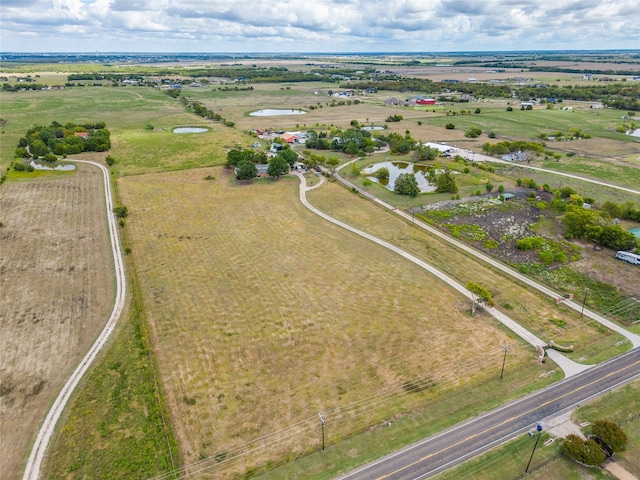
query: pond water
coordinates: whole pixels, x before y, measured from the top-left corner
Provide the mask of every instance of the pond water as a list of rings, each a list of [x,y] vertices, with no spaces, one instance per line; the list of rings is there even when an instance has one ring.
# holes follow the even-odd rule
[[[297,115],[306,114],[307,112],[303,110],[293,109],[263,109],[249,113],[250,116],[271,116],[292,115]]]
[[[200,127],[179,127],[173,129],[173,133],[179,134],[198,133],[204,133],[208,131],[209,130],[208,128]]]
[[[62,171],[72,171],[76,169],[76,165],[70,163],[66,164],[48,165],[43,164],[36,162],[32,160],[30,164],[35,170],[39,170]]]
[[[626,132],[627,134],[628,135],[636,137],[640,137],[640,128],[633,130],[629,130]]]
[[[426,165],[421,165],[405,162],[393,162],[389,161],[375,164],[362,170],[369,180],[377,182],[383,185],[388,189],[393,191],[396,180],[401,173],[414,173],[420,192],[433,192],[436,188],[435,184],[430,183]],[[383,167],[389,169],[389,179],[379,179],[372,175]]]
[[[380,126],[364,126],[366,127],[362,127],[361,130],[370,131],[377,131],[384,130],[384,127]]]

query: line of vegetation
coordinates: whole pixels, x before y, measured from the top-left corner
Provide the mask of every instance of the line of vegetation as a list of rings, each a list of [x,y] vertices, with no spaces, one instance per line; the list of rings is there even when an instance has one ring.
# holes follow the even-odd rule
[[[132,283],[133,299],[129,316],[106,355],[96,366],[72,404],[65,423],[54,446],[47,470],[47,478],[55,479],[70,478],[100,478],[109,479],[132,478],[148,478],[173,471],[177,468],[178,446],[172,431],[167,408],[158,378],[157,366],[150,342],[139,284],[134,279]]]
[[[110,132],[105,128],[106,124],[102,122],[79,124],[68,122],[64,125],[54,121],[48,126],[39,125],[30,128],[23,137],[19,139],[15,153],[16,158],[41,158],[47,161],[54,162],[61,156],[91,151],[101,152],[109,149],[111,145],[110,140]]]

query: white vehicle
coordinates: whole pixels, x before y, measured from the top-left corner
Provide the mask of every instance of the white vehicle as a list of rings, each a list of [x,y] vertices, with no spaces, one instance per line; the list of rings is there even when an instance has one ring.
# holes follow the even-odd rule
[[[634,265],[640,265],[640,255],[629,252],[623,251],[618,251],[616,254],[615,258],[630,263]]]

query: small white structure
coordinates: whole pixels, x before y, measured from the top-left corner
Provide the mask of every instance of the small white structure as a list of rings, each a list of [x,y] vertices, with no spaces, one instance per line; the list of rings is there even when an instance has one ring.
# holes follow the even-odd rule
[[[429,147],[429,148],[433,150],[437,150],[443,154],[451,154],[455,151],[454,147],[445,144],[441,144],[429,142],[423,144],[423,146]]]
[[[615,258],[626,262],[635,265],[640,265],[640,255],[629,252],[623,251],[618,251],[616,254]]]

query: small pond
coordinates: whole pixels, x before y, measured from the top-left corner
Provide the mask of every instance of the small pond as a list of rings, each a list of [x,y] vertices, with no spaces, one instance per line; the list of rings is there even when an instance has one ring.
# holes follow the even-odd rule
[[[179,134],[200,133],[204,133],[208,131],[209,130],[208,128],[200,127],[179,127],[173,129],[173,133]]]
[[[365,126],[361,128],[361,130],[370,131],[378,131],[386,129],[382,126]]]
[[[292,115],[297,115],[306,114],[307,112],[303,110],[295,109],[262,109],[249,113],[250,116],[271,116]]]
[[[76,165],[71,163],[46,165],[32,160],[29,164],[36,170],[62,171],[72,171],[76,169]]]
[[[414,173],[420,192],[433,192],[436,188],[435,184],[430,183],[426,165],[421,165],[405,162],[393,162],[389,161],[379,163],[363,169],[362,173],[366,175],[368,179],[379,183],[383,185],[388,189],[393,191],[395,182],[399,175],[403,173]],[[387,168],[389,172],[389,179],[379,179],[372,175],[382,168]]]
[[[628,135],[636,137],[640,137],[640,128],[633,130],[629,130],[626,132],[627,134]]]

